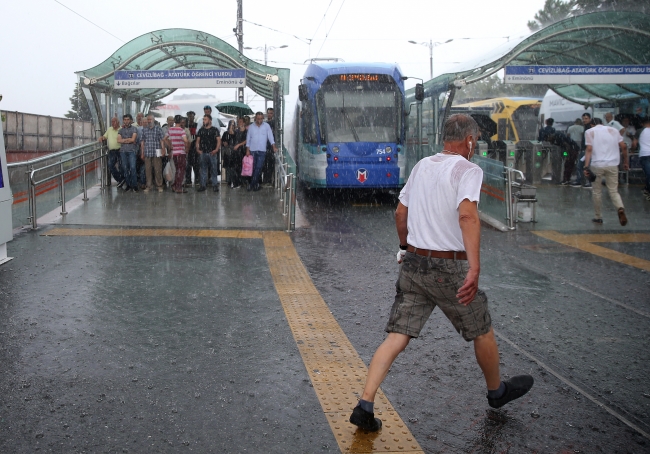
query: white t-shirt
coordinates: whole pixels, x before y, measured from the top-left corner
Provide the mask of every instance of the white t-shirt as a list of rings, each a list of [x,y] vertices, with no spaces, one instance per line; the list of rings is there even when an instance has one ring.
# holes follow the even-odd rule
[[[459,220],[458,208],[461,202],[466,199],[473,202],[479,202],[483,176],[482,168],[457,155],[446,155],[441,153],[424,159],[417,163],[399,197],[400,202],[408,208],[408,216],[407,220],[408,230],[407,243],[417,248],[441,251],[465,251]]]
[[[623,137],[629,151],[632,145],[632,139],[635,135],[636,133],[636,129],[633,125],[629,125],[625,128]]]
[[[599,167],[603,167],[618,166],[620,162],[619,142],[623,142],[623,138],[617,130],[611,127],[602,125],[596,125],[585,132],[585,144],[592,147],[592,156],[590,166]]]
[[[609,126],[615,129],[620,133],[621,129],[623,129],[623,127],[618,121],[614,120],[610,121],[612,122],[607,123],[607,126]]]
[[[640,134],[639,139],[639,157],[650,156],[650,128],[644,128]]]

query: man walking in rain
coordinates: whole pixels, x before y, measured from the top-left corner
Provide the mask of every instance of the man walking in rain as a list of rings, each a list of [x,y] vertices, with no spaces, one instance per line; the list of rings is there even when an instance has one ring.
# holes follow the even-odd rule
[[[623,227],[628,223],[623,203],[618,190],[618,174],[622,151],[623,157],[623,170],[629,170],[627,147],[619,131],[615,128],[603,125],[599,118],[594,118],[595,126],[585,132],[585,141],[586,145],[585,156],[585,167],[590,169],[595,174],[597,183],[604,177],[611,201],[617,210],[619,221]],[[592,194],[595,216],[592,221],[597,224],[602,224],[602,184],[593,184]],[[588,176],[585,169],[585,176]]]
[[[470,162],[479,138],[479,129],[475,120],[466,115],[457,114],[450,117],[444,124],[444,149],[442,153],[423,159],[417,163],[399,197],[400,201],[395,214],[397,232],[400,243],[396,261],[401,264],[395,299],[386,328],[388,336],[375,353],[371,361],[362,397],[350,417],[350,422],[367,431],[378,431],[382,426],[381,420],[374,417],[374,404],[375,394],[397,356],[406,348],[411,339],[417,337],[435,307],[439,307],[466,341],[473,341],[477,361],[485,377],[488,404],[495,409],[526,394],[533,386],[534,380],[530,375],[515,376],[504,382],[500,378],[498,349],[493,331],[485,293],[478,288],[480,268],[480,224],[478,209],[482,179],[482,169]]]

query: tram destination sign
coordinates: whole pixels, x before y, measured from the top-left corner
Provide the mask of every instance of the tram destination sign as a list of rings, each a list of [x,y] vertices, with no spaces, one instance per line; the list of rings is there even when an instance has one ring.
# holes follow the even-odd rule
[[[599,65],[593,66],[571,65],[540,65],[536,66],[505,66],[505,83],[520,84],[593,84],[650,83],[650,65]]]
[[[203,70],[124,70],[116,71],[114,77],[114,87],[121,89],[173,88],[233,88],[246,87],[246,69],[205,69]]]

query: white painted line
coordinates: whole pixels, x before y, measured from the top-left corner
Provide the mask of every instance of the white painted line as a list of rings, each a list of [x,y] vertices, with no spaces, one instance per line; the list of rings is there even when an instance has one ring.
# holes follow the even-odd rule
[[[496,336],[503,340],[522,354],[534,362],[564,383],[574,389],[599,407],[602,408],[625,424],[639,433],[646,438],[650,440],[650,435],[639,427],[611,408],[592,396],[581,388],[574,384],[541,361],[529,353],[524,350],[504,335],[499,332],[495,328],[494,332]]]

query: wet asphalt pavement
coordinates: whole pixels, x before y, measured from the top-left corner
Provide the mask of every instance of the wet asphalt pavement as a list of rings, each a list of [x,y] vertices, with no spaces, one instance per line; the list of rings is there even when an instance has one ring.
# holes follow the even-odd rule
[[[0,453],[62,452],[340,452],[311,385],[273,285],[261,240],[136,237],[43,237],[42,231],[21,234],[8,245],[14,260],[0,268]],[[646,432],[650,432],[650,367],[648,345],[650,310],[650,276],[646,272],[539,238],[524,229],[506,234],[483,228],[481,287],[486,291],[500,347],[503,377],[529,372],[537,380],[530,394],[497,411],[488,408],[482,374],[475,362],[471,343],[464,342],[438,310],[420,335],[397,360],[382,388],[426,452],[650,453],[650,441],[599,406],[600,402]],[[291,234],[298,253],[331,311],[366,364],[383,337],[398,270],[395,258],[397,243],[393,215],[396,199],[391,196],[309,193],[299,190],[299,206],[309,225]],[[650,253],[649,243],[608,245],[646,259]],[[571,384],[598,400],[595,404]]]
[[[650,429],[650,354],[648,347],[650,320],[650,276],[646,272],[539,238],[523,228],[514,233],[502,233],[483,227],[481,287],[486,291],[501,353],[502,375],[532,374],[537,383],[528,395],[495,412],[487,405],[485,384],[471,346],[460,337],[439,310],[435,311],[419,338],[412,341],[406,351],[398,357],[382,387],[426,452],[540,452],[625,453],[650,452],[650,441],[626,425],[524,354],[528,353],[567,380],[648,433]],[[302,197],[300,207],[312,227],[295,232],[293,242],[320,292],[366,365],[385,336],[384,329],[393,298],[398,269],[395,258],[398,243],[393,217],[396,200],[390,196],[354,196],[344,192],[334,196],[317,192]],[[637,257],[648,257],[649,243],[624,244]]]

